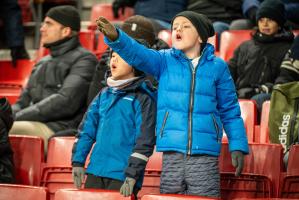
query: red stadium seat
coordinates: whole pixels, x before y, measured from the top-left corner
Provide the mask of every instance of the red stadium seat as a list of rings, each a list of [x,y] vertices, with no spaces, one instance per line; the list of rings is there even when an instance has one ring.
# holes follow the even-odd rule
[[[14,154],[14,160],[16,175],[16,183],[21,184],[39,186],[40,184],[41,168],[44,161],[44,142],[42,138],[35,136],[10,135],[9,134],[9,138]]]
[[[121,10],[119,10],[119,18],[114,18],[112,8],[112,4],[110,3],[100,3],[92,6],[90,20],[91,22],[91,26],[90,24],[89,29],[95,30],[96,29],[96,25],[95,23],[99,16],[102,16],[106,18],[110,21],[113,22],[117,22],[124,21],[129,17],[133,15],[134,15],[134,9],[129,7],[126,7],[123,15]]]
[[[22,89],[21,87],[17,87],[8,85],[2,86],[0,84],[0,98],[5,97],[7,98],[10,104],[15,104],[18,99],[21,93]]]
[[[236,48],[243,42],[251,39],[251,30],[233,30],[229,31],[225,31],[221,34],[220,49],[220,57],[226,61],[233,57],[233,54]]]
[[[250,154],[245,157],[243,172],[240,177],[235,177],[234,173],[235,169],[231,163],[231,158],[227,143],[223,143],[221,154],[219,158],[219,166],[221,174],[221,193],[222,199],[245,198],[259,198],[278,197],[279,189],[279,182],[280,174],[282,171],[282,155],[283,149],[281,145],[277,144],[261,144],[253,143],[249,145]]]
[[[17,62],[17,66],[15,67],[13,66],[11,61],[9,60],[4,60],[0,61],[0,87],[25,87],[25,85],[26,85],[32,70],[34,63],[34,61],[25,59],[23,60],[18,60]]]
[[[281,189],[281,197],[288,198],[294,198],[299,199],[299,145],[297,144],[298,145],[294,145],[290,148],[289,157],[287,169],[287,175],[284,177],[283,182]]]
[[[32,11],[30,7],[30,0],[18,0],[18,3],[21,9],[22,17],[22,22],[25,23],[33,21],[32,16]]]
[[[163,153],[154,151],[153,155],[150,158],[147,164],[145,171],[143,184],[141,189],[138,194],[138,196],[139,198],[146,194],[160,194],[160,179],[162,168],[162,154]]]
[[[158,33],[158,38],[161,39],[169,45],[170,48],[172,45],[171,31],[169,30],[163,30]]]
[[[239,99],[239,103],[241,112],[241,116],[244,122],[244,125],[245,127],[248,140],[248,142],[255,142],[255,127],[257,124],[257,110],[255,101],[251,100]],[[224,135],[222,140],[223,142],[227,142],[227,137],[228,136]]]
[[[196,196],[183,195],[167,194],[162,194],[160,195],[145,195],[140,199],[143,200],[216,200],[220,198],[212,198]]]
[[[241,112],[242,119],[244,120],[244,123],[248,139],[248,142],[254,142],[254,129],[256,124],[257,126],[257,110],[255,101],[251,100],[240,99],[239,101]]]
[[[72,177],[72,169],[71,162],[72,148],[76,137],[55,137],[49,140],[47,157],[47,161],[43,169],[42,178],[42,185],[48,188],[50,196],[52,200],[56,191],[56,190],[66,188],[74,188]]]
[[[96,37],[95,41],[96,39],[96,43],[95,47],[96,45],[95,52],[96,56],[100,59],[104,52],[107,50],[108,46],[108,45],[104,43],[104,35],[100,32],[97,31],[96,34],[95,39]]]
[[[89,200],[133,200],[134,198],[133,196],[127,197],[123,197],[118,191],[104,190],[98,190],[92,189],[94,190],[88,189],[81,190],[71,189],[59,189],[55,194],[55,200],[80,200],[84,199]]]
[[[293,32],[295,36],[299,35],[299,30],[293,30]]]
[[[260,131],[260,135],[256,137],[257,139],[256,141],[260,143],[270,143],[269,130],[268,124],[269,122],[269,117],[270,105],[270,101],[267,101],[263,103],[261,117]]]
[[[48,200],[47,192],[47,188],[41,187],[27,186],[23,185],[5,184],[0,184],[0,199],[3,200],[10,200],[8,199],[15,200],[34,200],[32,199],[39,200]]]

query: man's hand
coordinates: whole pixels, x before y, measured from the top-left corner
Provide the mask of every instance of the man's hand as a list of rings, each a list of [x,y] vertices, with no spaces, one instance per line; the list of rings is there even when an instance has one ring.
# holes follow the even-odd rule
[[[235,175],[236,176],[240,176],[241,173],[243,169],[244,163],[244,154],[240,151],[233,151],[232,153],[231,151],[232,165],[236,168]]]
[[[134,186],[136,182],[136,180],[132,178],[128,177],[127,177],[124,182],[120,189],[120,193],[124,196],[126,197],[130,196],[133,192]]]
[[[74,183],[74,184],[76,187],[76,188],[80,189],[82,185],[82,183],[84,179],[85,172],[84,167],[73,167],[72,170],[72,175]]]
[[[98,30],[104,34],[110,41],[115,41],[118,37],[118,33],[116,29],[113,24],[112,24],[105,18],[101,16],[96,20],[96,22]]]

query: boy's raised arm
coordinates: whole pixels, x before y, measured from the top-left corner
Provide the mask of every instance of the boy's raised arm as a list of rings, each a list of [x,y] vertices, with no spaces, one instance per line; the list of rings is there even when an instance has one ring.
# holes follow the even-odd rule
[[[155,76],[155,78],[159,79],[160,74],[166,64],[165,60],[163,58],[162,53],[152,49],[150,49],[140,44],[135,40],[128,36],[127,34],[120,30],[115,28],[108,20],[103,17],[99,17],[97,21],[98,30],[102,32],[105,36],[105,42],[116,52],[130,65],[148,74]]]

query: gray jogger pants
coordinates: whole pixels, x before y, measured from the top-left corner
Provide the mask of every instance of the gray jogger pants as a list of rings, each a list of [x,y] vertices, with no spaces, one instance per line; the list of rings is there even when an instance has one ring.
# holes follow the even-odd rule
[[[163,152],[163,163],[161,179],[160,192],[166,194],[166,193],[181,194],[194,195],[212,197],[220,197],[220,177],[218,163],[218,157],[211,156],[205,155],[197,155],[187,156],[181,153],[175,152]]]

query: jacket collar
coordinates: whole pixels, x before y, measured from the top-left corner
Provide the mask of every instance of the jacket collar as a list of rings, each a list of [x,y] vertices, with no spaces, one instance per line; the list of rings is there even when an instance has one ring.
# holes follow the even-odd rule
[[[48,45],[45,47],[50,49],[50,53],[52,57],[56,57],[62,55],[75,48],[79,46],[80,44],[78,36],[74,36],[70,38],[66,38]]]
[[[201,54],[202,59],[207,60],[211,60],[215,57],[214,53],[215,49],[214,51],[214,46],[208,43],[205,46],[205,47],[202,52],[202,56]],[[191,60],[188,58],[187,58],[183,51],[177,49],[173,47],[172,47],[171,51],[173,55],[179,59],[187,60]]]

